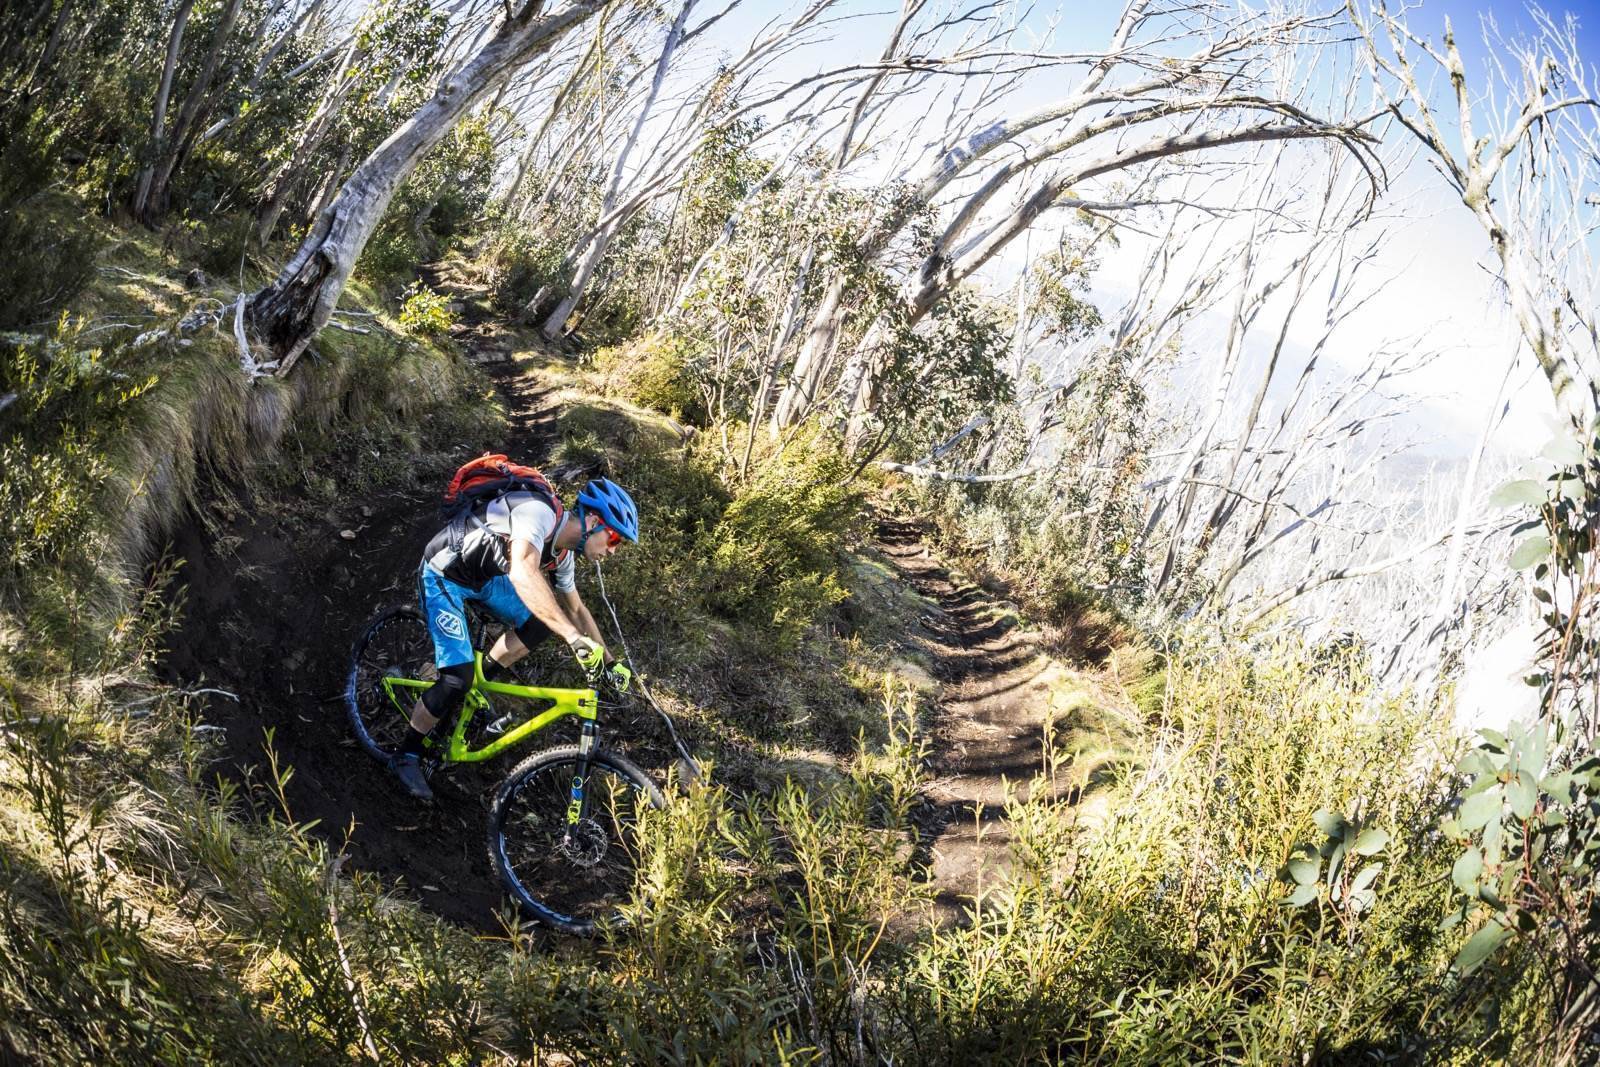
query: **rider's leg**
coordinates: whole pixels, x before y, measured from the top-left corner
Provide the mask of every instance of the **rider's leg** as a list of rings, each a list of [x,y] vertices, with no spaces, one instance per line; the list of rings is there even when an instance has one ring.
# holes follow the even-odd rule
[[[423,748],[423,739],[431,732],[441,719],[458,709],[472,685],[474,668],[471,662],[440,668],[438,680],[423,693],[414,706],[410,721],[410,727],[400,749],[403,753],[420,754]]]
[[[486,657],[485,670],[489,672],[491,663],[503,668],[509,668],[526,655],[528,651],[550,634],[549,629],[532,614],[516,592],[508,576],[501,576],[493,579],[472,595],[508,628],[494,643]]]
[[[528,646],[520,640],[515,630],[507,628],[494,643],[488,653],[487,660],[502,668],[509,668],[524,657],[529,651]],[[489,664],[487,661],[484,668],[488,669]]]
[[[441,718],[457,709],[472,686],[474,654],[468,635],[465,600],[477,598],[474,591],[450,581],[425,562],[419,570],[419,601],[434,649],[434,661],[438,668],[439,680],[423,693],[413,706],[408,733],[401,746],[401,754],[417,755],[422,751],[424,738],[437,724]]]

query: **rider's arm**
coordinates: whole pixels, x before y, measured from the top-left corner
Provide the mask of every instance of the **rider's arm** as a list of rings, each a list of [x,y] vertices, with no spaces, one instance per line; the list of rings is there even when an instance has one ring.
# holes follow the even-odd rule
[[[568,616],[582,634],[592,639],[602,648],[607,665],[614,662],[614,658],[607,648],[596,623],[577,590],[573,589],[558,592],[559,601]]]
[[[529,611],[556,635],[569,643],[575,634],[587,632],[575,627],[575,621],[557,600],[546,578],[539,568],[540,556],[538,549],[528,542],[520,539],[512,539],[509,548],[510,563],[509,574],[514,589]],[[593,620],[589,619],[589,626],[593,627]]]

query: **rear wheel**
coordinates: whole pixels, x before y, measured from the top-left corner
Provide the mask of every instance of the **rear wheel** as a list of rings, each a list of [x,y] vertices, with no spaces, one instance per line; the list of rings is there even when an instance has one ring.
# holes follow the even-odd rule
[[[521,762],[499,788],[490,808],[487,849],[498,877],[521,910],[531,918],[570,933],[591,934],[600,922],[617,921],[619,908],[633,888],[637,843],[634,830],[642,807],[663,808],[665,799],[647,775],[623,756],[603,750],[591,754],[585,792],[589,799],[590,816],[574,824],[567,823],[567,812],[580,756],[575,746],[538,751]]]
[[[397,750],[406,733],[412,706],[424,690],[414,687],[394,688],[391,695],[381,684],[386,677],[432,682],[437,678],[431,638],[420,612],[410,607],[398,607],[375,617],[354,645],[344,698],[352,730],[363,748],[376,759],[387,760]]]

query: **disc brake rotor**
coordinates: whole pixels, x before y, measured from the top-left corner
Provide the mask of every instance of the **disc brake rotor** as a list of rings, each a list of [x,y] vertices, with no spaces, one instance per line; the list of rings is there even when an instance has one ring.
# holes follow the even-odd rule
[[[568,826],[559,847],[563,856],[576,865],[584,867],[594,867],[605,857],[609,847],[609,839],[604,829],[592,819],[584,819]]]

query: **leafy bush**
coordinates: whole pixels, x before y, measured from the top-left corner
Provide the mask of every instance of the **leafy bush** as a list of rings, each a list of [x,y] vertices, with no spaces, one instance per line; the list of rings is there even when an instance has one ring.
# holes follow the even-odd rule
[[[109,506],[100,493],[113,473],[105,449],[127,423],[131,402],[154,385],[154,378],[135,379],[115,370],[106,351],[83,343],[80,326],[63,318],[50,339],[0,343],[0,397],[7,401],[0,413],[0,540],[5,546],[0,572],[4,590],[13,594],[25,588],[42,589],[44,575],[61,568],[86,575],[98,554],[93,545]]]
[[[608,387],[635,403],[664,412],[692,425],[704,427],[709,423],[705,399],[689,366],[694,344],[687,339],[666,331],[654,331],[631,343],[599,349],[594,358],[596,369],[605,376]]]
[[[1447,726],[1438,709],[1375,694],[1367,677],[1322,668],[1292,640],[1250,648],[1189,633],[1171,657],[1164,712],[1149,727],[1148,766],[1096,800],[1010,802],[1012,871],[967,928],[924,941],[899,977],[886,980],[880,1016],[902,1019],[921,1062],[1015,1062],[1031,1058],[1143,1063],[1384,1060],[1405,1063],[1482,1035],[1452,1011],[1445,971],[1454,939],[1437,928],[1441,843],[1432,830],[1449,756]],[[1334,817],[1361,828],[1355,877],[1373,888],[1373,897],[1352,896],[1292,865],[1298,842],[1322,840],[1317,821]],[[1031,792],[1045,798],[1066,764],[1054,763]]]
[[[633,492],[641,508],[641,543],[620,558],[619,566],[630,591],[630,613],[655,628],[671,623],[684,630],[697,629],[706,614],[748,627],[777,649],[792,649],[806,627],[845,595],[838,573],[838,553],[853,530],[859,506],[855,492],[844,484],[847,462],[833,439],[814,431],[765,459],[749,482],[727,489],[718,475],[721,458],[706,441],[696,450],[675,449],[675,436],[640,434],[627,417],[596,419],[594,409],[577,408],[564,418],[566,439],[558,457],[562,466],[582,464],[586,476],[605,472]],[[609,442],[582,427],[609,426]]]
[[[389,222],[385,221],[372,236],[362,253],[358,266],[361,275],[391,293],[404,281],[413,277],[424,258],[423,247],[416,235],[406,226]]]
[[[195,263],[214,279],[238,286],[238,279],[245,253],[253,237],[253,221],[247,213],[241,213],[208,220],[205,224],[197,226],[193,244]]]
[[[1553,1062],[1584,1062],[1592,1048],[1600,1006],[1596,1004],[1596,974],[1600,972],[1600,802],[1600,755],[1595,755],[1600,716],[1595,684],[1600,675],[1600,643],[1593,634],[1597,557],[1595,531],[1600,522],[1600,416],[1584,427],[1564,426],[1519,479],[1498,487],[1490,503],[1523,511],[1508,564],[1528,574],[1527,587],[1541,612],[1538,664],[1525,680],[1539,691],[1539,715],[1530,722],[1508,722],[1503,731],[1480,729],[1480,741],[1459,761],[1459,806],[1438,825],[1451,846],[1452,910],[1446,925],[1471,931],[1455,961],[1474,991],[1496,1006],[1521,1003],[1526,1031],[1540,1039]]]
[[[792,646],[806,627],[845,596],[838,574],[838,554],[854,531],[859,512],[857,492],[846,484],[851,464],[836,439],[813,428],[757,465],[753,478],[741,487],[715,527],[705,532],[700,548],[710,565],[703,584],[707,605],[730,619],[755,617],[768,624],[780,646]]]
[[[567,292],[567,281],[561,270],[564,250],[559,241],[539,239],[519,227],[500,230],[488,245],[483,260],[494,306],[509,316],[520,316],[539,292],[545,290],[546,311]]]
[[[6,253],[0,260],[0,330],[33,327],[48,323],[91,281],[101,240],[91,228],[78,221],[76,205],[61,205],[44,193],[52,168],[51,158],[56,150],[56,138],[44,134],[37,123],[7,130],[0,124],[0,246]]]
[[[419,281],[407,287],[404,293],[399,316],[399,324],[407,333],[421,337],[439,336],[447,333],[455,324],[455,319],[449,308],[449,299],[444,295],[433,291]]]

